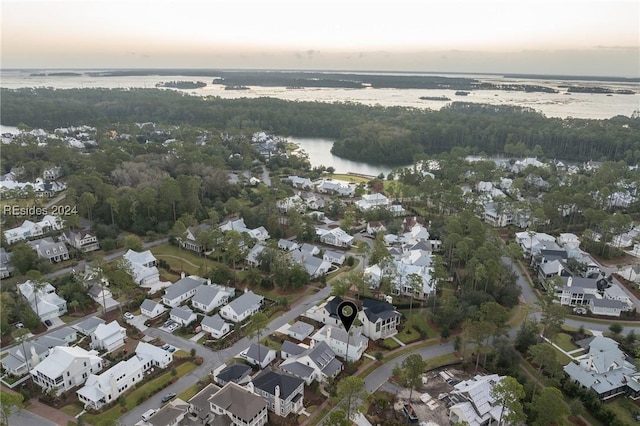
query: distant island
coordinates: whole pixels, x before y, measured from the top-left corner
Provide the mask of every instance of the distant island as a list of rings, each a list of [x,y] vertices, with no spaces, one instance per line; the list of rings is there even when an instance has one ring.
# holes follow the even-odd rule
[[[34,73],[30,74],[30,76],[35,77],[69,77],[80,76],[84,75],[82,73],[70,72],[54,72],[50,73]]]
[[[249,90],[249,87],[241,85],[236,85],[232,86],[225,86],[224,90]]]
[[[567,87],[567,92],[576,93],[583,93],[606,94],[622,94],[626,95],[631,94],[635,94],[635,92],[631,90],[625,89],[621,89],[615,90],[603,87],[571,86]]]
[[[193,82],[191,81],[172,81],[168,82],[161,82],[156,84],[156,87],[174,88],[181,89],[196,89],[206,87],[207,83],[200,81]]]
[[[450,101],[451,99],[445,96],[423,96],[418,99],[424,100],[439,101]]]

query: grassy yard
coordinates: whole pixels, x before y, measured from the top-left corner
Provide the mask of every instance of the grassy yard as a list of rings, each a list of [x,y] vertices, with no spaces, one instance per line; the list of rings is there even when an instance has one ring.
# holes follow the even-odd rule
[[[416,330],[407,322],[407,323],[403,330],[394,336],[402,342],[406,344],[412,343],[421,339],[420,333]]]
[[[65,406],[61,408],[61,411],[69,415],[74,417],[79,414],[83,410],[83,406],[80,402],[76,402]]]
[[[209,271],[216,267],[218,263],[205,257],[200,256],[193,252],[179,248],[168,243],[166,243],[150,249],[157,258],[167,262],[173,270],[179,271],[183,269],[187,275],[204,275],[205,271]]]
[[[605,406],[615,412],[619,419],[623,421],[626,424],[632,425],[633,424],[637,424],[632,417],[632,413],[640,412],[640,405],[632,400],[623,397],[619,397],[609,402],[605,403]]]
[[[558,333],[555,337],[553,341],[554,343],[567,352],[577,349],[579,349],[579,347],[573,343],[569,334],[563,333]]]
[[[195,383],[195,384],[191,386],[179,394],[178,397],[184,401],[187,401],[195,395],[201,390],[203,389],[203,386],[199,383]]]
[[[390,338],[387,338],[383,340],[384,347],[390,350],[398,349],[400,346],[401,345],[394,340]]]
[[[145,399],[161,390],[164,385],[170,382],[173,377],[170,370],[161,375],[129,393],[124,395],[126,412],[132,409],[139,405],[139,399],[143,397]],[[116,406],[97,415],[89,414],[84,414],[81,418],[94,426],[111,426],[117,423],[117,419],[124,414],[120,405]],[[198,366],[191,362],[186,362],[175,368],[177,372],[176,377],[181,377],[187,374]]]
[[[430,314],[430,308],[416,309],[414,308],[410,317],[408,309],[398,311],[407,318],[407,324],[411,324],[415,329],[419,330],[427,335],[427,338],[431,338],[439,336],[439,331],[434,328],[429,322],[427,318]],[[398,337],[401,341],[400,337]]]
[[[333,174],[331,177],[332,179],[341,180],[349,182],[355,182],[356,184],[363,183],[368,183],[371,179],[359,176],[352,175],[346,174]]]
[[[460,357],[452,353],[448,353],[450,354],[446,354],[432,358],[427,360],[427,369],[433,369],[452,364],[460,361]]]

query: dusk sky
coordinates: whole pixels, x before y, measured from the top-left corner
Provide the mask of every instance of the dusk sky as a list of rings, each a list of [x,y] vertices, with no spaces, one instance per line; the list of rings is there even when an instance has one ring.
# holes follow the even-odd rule
[[[109,0],[1,0],[2,68],[221,68],[371,70],[458,72],[477,72],[598,75],[640,77],[640,5],[639,1],[515,0],[499,2],[477,1],[430,1],[300,0],[296,1],[204,0]]]

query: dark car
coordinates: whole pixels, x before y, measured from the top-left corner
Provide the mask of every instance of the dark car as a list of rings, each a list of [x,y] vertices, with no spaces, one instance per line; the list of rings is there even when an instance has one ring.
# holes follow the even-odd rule
[[[170,393],[168,393],[163,396],[161,401],[163,402],[161,403],[165,403],[167,402],[177,396],[176,395],[176,394],[172,392]]]
[[[44,322],[47,327],[51,327],[52,326],[52,322],[49,320],[45,320]]]

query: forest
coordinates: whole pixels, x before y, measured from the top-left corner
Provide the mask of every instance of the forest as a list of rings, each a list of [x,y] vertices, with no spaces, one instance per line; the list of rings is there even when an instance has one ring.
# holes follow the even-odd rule
[[[373,163],[409,164],[417,154],[435,154],[448,151],[456,147],[469,147],[471,153],[508,154],[506,147],[525,146],[522,155],[538,155],[572,161],[602,160],[625,161],[631,165],[640,161],[640,117],[617,116],[606,120],[548,118],[532,109],[513,106],[495,106],[457,102],[438,111],[401,107],[368,106],[352,103],[332,103],[285,101],[271,98],[241,99],[202,98],[167,90],[149,89],[81,89],[59,90],[41,88],[12,90],[1,89],[2,124],[49,128],[81,124],[102,125],[121,122],[154,122],[177,125],[186,124],[212,129],[259,129],[286,136],[324,137],[336,140],[332,152],[341,157]]]

